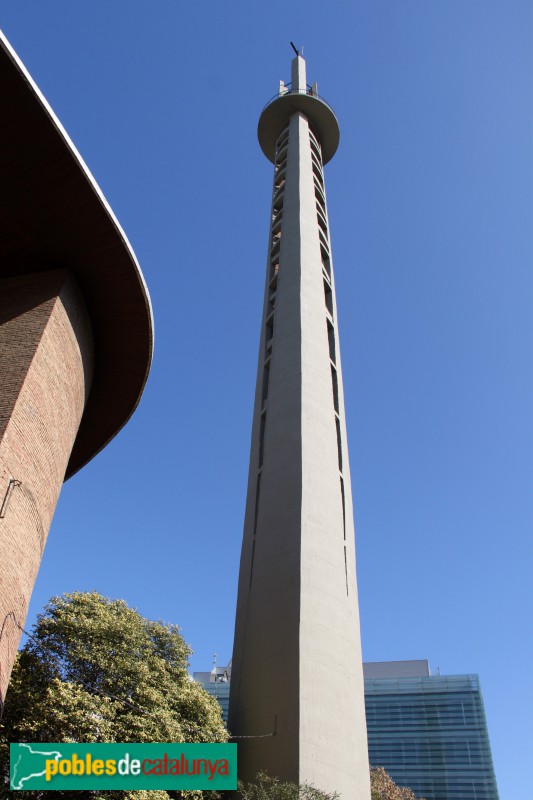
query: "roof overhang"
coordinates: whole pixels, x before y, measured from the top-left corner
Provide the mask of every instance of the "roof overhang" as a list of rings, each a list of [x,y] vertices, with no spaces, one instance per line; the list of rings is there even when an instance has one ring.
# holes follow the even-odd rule
[[[140,400],[150,368],[153,346],[153,323],[149,294],[132,248],[96,182],[48,104],[8,42],[0,31],[0,95],[2,99],[2,121],[0,125],[0,278],[66,267],[73,273],[82,292],[93,326],[95,349],[95,368],[92,386],[64,479],[71,476],[97,454],[127,422]]]

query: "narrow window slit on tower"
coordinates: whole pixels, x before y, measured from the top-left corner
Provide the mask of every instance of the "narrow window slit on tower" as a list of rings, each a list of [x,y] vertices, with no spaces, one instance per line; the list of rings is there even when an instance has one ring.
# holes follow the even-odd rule
[[[335,338],[334,328],[332,324],[328,318],[327,323],[328,340],[329,348],[330,359],[332,363],[336,365]]]
[[[324,192],[323,178],[322,177],[320,169],[316,166],[314,160],[312,166],[313,172],[322,192]]]
[[[281,147],[284,143],[285,140],[288,140],[289,132],[289,126],[287,126],[280,134],[278,138],[278,147]]]
[[[261,484],[261,473],[259,473],[257,477],[256,488],[255,506],[254,515],[254,522],[253,537],[255,541],[257,528],[258,514],[260,494]]]
[[[311,156],[313,165],[317,168],[320,174],[322,175],[322,166],[319,159],[316,156],[312,149],[311,151]]]
[[[266,401],[268,396],[269,382],[270,363],[270,359],[268,359],[264,367],[263,371],[262,392],[262,406]]]
[[[314,181],[315,192],[315,196],[320,196],[325,206],[325,197],[323,189],[320,185],[319,181],[315,178]]]
[[[320,227],[324,233],[325,236],[327,237],[328,234],[326,221],[323,218],[321,214],[317,212],[317,220]]]
[[[257,477],[256,488],[255,502],[254,515],[254,522],[252,544],[252,549],[250,569],[250,589],[252,584],[253,570],[255,550],[258,515],[261,483],[261,473],[259,473]]]
[[[267,319],[266,324],[266,334],[265,338],[266,346],[266,357],[268,357],[270,351],[272,346],[273,335],[274,325],[274,316],[273,311]]]
[[[316,201],[316,205],[317,217],[320,225],[320,223],[321,219],[325,229],[326,237],[327,235],[327,222],[325,212],[322,208],[318,201]]]
[[[339,415],[339,404],[338,381],[336,367],[331,364],[332,385],[333,395],[333,400],[335,412]]]
[[[251,590],[252,583],[253,571],[254,558],[255,554],[255,537],[252,542],[251,567],[250,565],[250,582],[249,586]]]
[[[276,165],[281,168],[285,166],[287,157],[288,147],[284,144],[276,156]]]
[[[316,187],[315,189],[315,198],[317,210],[317,212],[320,211],[323,215],[325,220],[326,216],[326,211],[325,206],[320,195],[316,190]]]
[[[320,150],[320,143],[318,137],[311,126],[309,126],[309,132],[310,138],[317,146]]]
[[[340,421],[338,416],[335,416],[337,437],[338,453],[339,470],[342,472],[342,451],[341,440]]]
[[[320,150],[317,142],[315,138],[311,135],[310,134],[310,138],[311,148],[317,157],[320,163],[322,163],[322,158]]]
[[[322,205],[325,209],[325,198],[323,193],[317,181],[315,179],[314,182],[315,197]]]
[[[322,163],[320,155],[317,154],[316,150],[317,149],[313,147],[313,144],[311,144],[311,155],[313,159],[319,168],[322,169]]]
[[[321,254],[322,262],[323,266],[329,277],[331,277],[331,264],[329,256],[326,249],[321,245]]]
[[[341,498],[342,505],[343,523],[343,533],[344,539],[346,542],[346,519],[345,498],[344,481],[342,476],[340,476]]]
[[[266,410],[264,409],[261,414],[260,423],[259,446],[259,468],[261,468],[263,464],[264,454],[264,440],[266,420]]]
[[[274,191],[276,195],[283,189],[285,182],[285,170],[280,170],[275,177],[274,187]]]
[[[345,571],[346,587],[346,591],[348,597],[349,592],[348,588],[348,584],[347,563],[347,553],[346,546],[344,546],[344,555]]]
[[[323,208],[319,201],[315,198],[316,202],[317,215],[321,218],[323,222],[327,229],[327,221],[326,217],[325,208]]]
[[[324,287],[325,301],[326,307],[329,313],[331,318],[333,319],[333,311],[332,292],[331,287],[328,282],[324,279]]]
[[[319,230],[319,236],[320,246],[323,247],[329,254],[329,247],[327,237],[321,229],[320,227]]]

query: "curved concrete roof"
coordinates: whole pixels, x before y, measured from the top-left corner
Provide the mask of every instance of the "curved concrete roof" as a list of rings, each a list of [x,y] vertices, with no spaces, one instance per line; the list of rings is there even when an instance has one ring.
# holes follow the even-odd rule
[[[2,100],[2,120],[0,127],[0,278],[59,268],[71,269],[83,294],[93,327],[95,347],[95,369],[93,383],[65,476],[70,477],[98,453],[127,422],[139,402],[150,368],[153,346],[153,322],[149,294],[132,248],[97,184],[53,112],[4,36],[0,32],[0,96]]]

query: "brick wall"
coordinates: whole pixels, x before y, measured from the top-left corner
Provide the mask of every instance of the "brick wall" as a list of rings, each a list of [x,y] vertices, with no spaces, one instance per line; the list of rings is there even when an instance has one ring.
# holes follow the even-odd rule
[[[56,270],[0,281],[0,508],[4,505],[0,520],[0,700],[3,700],[21,634],[13,619],[24,626],[29,601],[70,454],[90,388],[93,366],[93,343],[90,323],[80,292],[67,270]]]

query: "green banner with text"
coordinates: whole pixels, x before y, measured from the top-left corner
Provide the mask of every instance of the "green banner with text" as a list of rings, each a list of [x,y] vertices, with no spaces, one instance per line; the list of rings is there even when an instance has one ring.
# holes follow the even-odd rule
[[[10,785],[12,790],[158,790],[192,790],[197,789],[230,790],[237,788],[237,744],[195,744],[165,743],[145,744],[133,743],[125,744],[19,743],[10,745]]]

